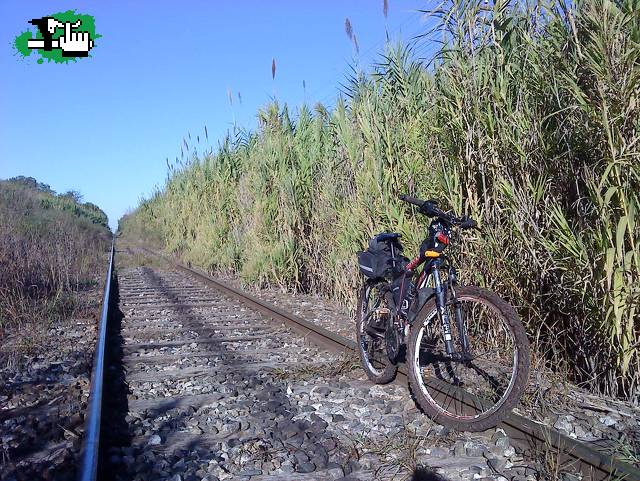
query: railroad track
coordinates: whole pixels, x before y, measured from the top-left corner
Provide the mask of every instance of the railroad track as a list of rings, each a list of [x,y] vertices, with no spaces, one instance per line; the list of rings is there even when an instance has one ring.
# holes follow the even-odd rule
[[[103,418],[123,416],[126,432],[119,434],[120,445],[103,443],[100,471],[109,473],[108,479],[170,479],[176,481],[196,479],[309,480],[353,479],[430,479],[415,466],[425,463],[444,474],[445,479],[536,479],[536,464],[515,453],[514,447],[527,453],[554,450],[558,463],[570,463],[588,479],[640,479],[638,470],[590,447],[522,417],[513,414],[495,432],[454,434],[434,424],[417,411],[406,390],[406,378],[387,386],[375,386],[366,380],[354,362],[352,341],[189,268],[171,262],[171,269],[137,268],[118,272],[121,363],[126,367],[127,413],[102,413]],[[99,452],[95,400],[102,387],[92,386],[82,480],[94,480]],[[100,383],[100,356],[96,356],[93,381]]]

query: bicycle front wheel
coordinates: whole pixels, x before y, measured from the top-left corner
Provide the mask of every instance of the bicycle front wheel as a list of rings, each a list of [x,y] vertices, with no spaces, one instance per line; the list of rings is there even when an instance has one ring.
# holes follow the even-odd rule
[[[530,364],[529,345],[525,331],[513,307],[492,292],[485,289],[474,287],[461,287],[456,290],[457,303],[452,302],[447,306],[456,353],[450,356],[445,349],[441,324],[434,301],[427,302],[414,321],[408,347],[408,375],[412,393],[419,405],[435,422],[461,431],[482,431],[496,426],[518,402],[527,384]],[[468,341],[466,348],[459,327],[460,323]]]

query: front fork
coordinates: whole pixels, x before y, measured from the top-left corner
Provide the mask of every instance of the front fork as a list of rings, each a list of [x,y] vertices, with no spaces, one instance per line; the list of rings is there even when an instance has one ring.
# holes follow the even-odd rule
[[[461,311],[461,305],[457,298],[453,297],[454,314],[460,345],[462,352],[456,352],[452,337],[450,320],[447,307],[447,286],[443,285],[438,267],[438,265],[432,265],[432,272],[434,283],[437,308],[442,327],[443,337],[447,354],[455,358],[458,357],[461,359],[465,358],[468,353],[468,339],[466,335],[466,330],[463,317]],[[450,273],[454,278],[449,280],[450,285],[455,282],[455,273]]]

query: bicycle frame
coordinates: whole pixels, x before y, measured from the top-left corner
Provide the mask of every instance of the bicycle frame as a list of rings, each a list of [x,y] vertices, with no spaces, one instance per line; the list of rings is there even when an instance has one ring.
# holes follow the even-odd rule
[[[459,302],[456,298],[454,284],[456,283],[457,277],[455,270],[450,264],[448,256],[442,255],[440,257],[431,259],[426,262],[416,284],[417,290],[427,287],[430,277],[433,281],[438,317],[440,321],[442,329],[444,343],[447,354],[453,357],[462,359],[468,355],[468,340]],[[455,320],[462,352],[456,352],[451,331],[451,325],[447,308],[447,298],[450,297],[455,310]],[[407,267],[412,269],[424,262],[424,258],[418,255]],[[444,282],[441,277],[440,271],[444,264],[448,267],[448,274],[447,278]]]
[[[515,309],[490,290],[480,287],[458,285],[456,268],[445,253],[452,241],[459,240],[459,230],[473,229],[478,224],[472,218],[442,211],[435,200],[422,200],[402,193],[400,199],[419,208],[419,213],[432,219],[420,247],[419,255],[409,262],[403,255],[398,233],[379,233],[371,242],[368,256],[358,251],[358,264],[366,283],[359,293],[357,325],[358,347],[362,366],[370,380],[378,384],[390,383],[397,374],[400,361],[406,363],[409,386],[418,405],[434,421],[458,430],[483,431],[497,425],[518,401],[526,387],[530,363],[527,336]],[[374,242],[392,241],[390,248],[378,249]]]

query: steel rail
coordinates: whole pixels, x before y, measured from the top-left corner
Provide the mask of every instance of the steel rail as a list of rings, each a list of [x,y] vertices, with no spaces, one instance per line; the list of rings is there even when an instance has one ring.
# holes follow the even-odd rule
[[[100,443],[100,432],[102,413],[103,384],[104,376],[106,341],[108,314],[115,247],[115,238],[113,238],[111,248],[109,263],[106,275],[101,316],[99,321],[96,348],[92,372],[90,393],[86,416],[83,447],[81,454],[82,462],[79,481],[93,481],[97,480]]]
[[[588,444],[565,435],[554,428],[535,422],[521,415],[512,412],[497,426],[505,431],[514,443],[526,450],[542,452],[550,452],[557,457],[559,463],[572,466],[583,474],[583,481],[598,481],[611,480],[640,481],[640,469],[594,448]],[[175,260],[155,251],[143,247],[143,250],[170,263],[177,268],[225,294],[238,300],[250,308],[258,311],[269,317],[286,323],[314,342],[334,350],[351,351],[357,347],[355,342],[272,305],[244,291],[218,281],[199,269],[186,266]],[[403,366],[398,373],[406,379],[406,371]]]

